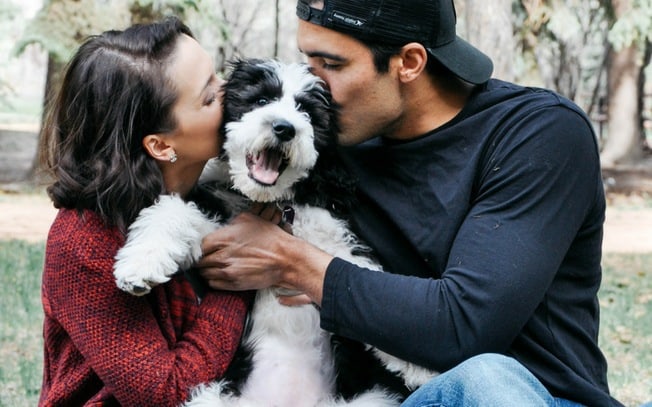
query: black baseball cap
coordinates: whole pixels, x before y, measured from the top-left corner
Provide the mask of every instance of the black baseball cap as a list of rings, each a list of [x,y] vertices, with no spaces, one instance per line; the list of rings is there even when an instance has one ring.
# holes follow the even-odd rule
[[[300,19],[349,35],[360,40],[399,46],[412,42],[421,43],[428,50],[429,54],[461,79],[473,84],[485,83],[491,76],[494,65],[489,57],[456,35],[456,15],[453,0],[323,0],[323,9],[317,9],[310,6],[310,0],[298,0],[296,12]]]

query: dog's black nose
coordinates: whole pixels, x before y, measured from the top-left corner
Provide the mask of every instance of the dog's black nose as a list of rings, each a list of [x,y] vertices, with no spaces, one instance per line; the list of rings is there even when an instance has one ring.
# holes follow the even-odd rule
[[[277,138],[284,142],[292,139],[295,135],[295,129],[293,125],[286,120],[280,119],[272,121],[272,127],[273,131]]]

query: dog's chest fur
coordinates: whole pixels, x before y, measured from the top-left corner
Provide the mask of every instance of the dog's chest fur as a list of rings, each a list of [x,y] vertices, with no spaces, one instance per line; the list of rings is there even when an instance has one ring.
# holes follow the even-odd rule
[[[201,237],[246,208],[252,200],[294,208],[293,234],[332,255],[368,269],[381,270],[368,255],[369,249],[360,244],[342,217],[354,203],[354,183],[338,161],[335,140],[336,129],[330,97],[322,82],[301,65],[283,65],[273,61],[248,60],[236,62],[225,87],[225,140],[223,154],[206,166],[195,196],[198,206],[220,215],[219,221],[202,214],[194,203],[184,202],[178,197],[163,196],[154,206],[143,211],[131,228],[125,248],[120,251],[115,274],[120,288],[141,296],[155,284],[165,282],[175,272],[194,263],[201,254]],[[200,388],[187,406],[336,406],[377,407],[398,405],[398,398],[393,393],[405,391],[402,379],[382,366],[388,366],[407,380],[404,370],[409,364],[354,341],[335,337],[321,329],[319,311],[315,306],[285,307],[278,302],[276,288],[258,290],[241,348],[223,380]],[[141,252],[156,249],[157,255],[143,263],[137,262]]]

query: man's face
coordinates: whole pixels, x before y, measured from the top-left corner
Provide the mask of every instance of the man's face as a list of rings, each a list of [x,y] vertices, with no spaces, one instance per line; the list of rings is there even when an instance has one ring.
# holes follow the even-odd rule
[[[362,43],[347,35],[301,20],[298,25],[297,38],[300,51],[305,54],[314,73],[327,82],[334,100],[340,109],[339,121],[341,131],[338,137],[339,143],[343,145],[350,145],[359,143],[379,135],[390,136],[399,124],[402,113],[398,79],[394,60],[390,61],[389,72],[380,74],[375,68],[371,51]]]

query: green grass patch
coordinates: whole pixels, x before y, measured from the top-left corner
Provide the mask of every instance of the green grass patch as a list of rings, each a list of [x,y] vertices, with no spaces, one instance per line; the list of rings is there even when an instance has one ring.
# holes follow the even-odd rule
[[[37,405],[41,385],[43,356],[42,343],[42,326],[43,316],[40,295],[41,274],[44,254],[44,244],[12,240],[0,242],[0,361],[0,406],[33,406]]]
[[[603,259],[603,281],[599,296],[601,307],[600,345],[609,363],[609,380],[612,393],[627,406],[638,406],[644,402],[652,402],[652,254],[606,254]]]
[[[638,406],[644,402],[652,400],[652,305],[652,253],[646,254],[606,254],[603,261],[604,277],[599,297],[602,309],[601,318],[600,344],[609,362],[609,380],[612,393],[627,406]],[[20,241],[0,241],[0,357],[3,362],[0,366],[0,406],[33,406],[37,404],[42,376],[42,310],[40,300],[40,282],[44,251],[44,243],[28,243]]]

